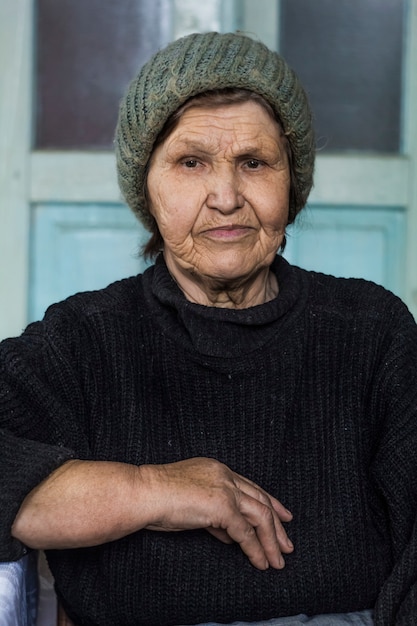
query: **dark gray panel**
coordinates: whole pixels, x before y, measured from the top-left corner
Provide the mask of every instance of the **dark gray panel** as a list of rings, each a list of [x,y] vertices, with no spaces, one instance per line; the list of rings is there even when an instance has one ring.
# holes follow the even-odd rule
[[[36,7],[36,98],[36,131],[35,144],[37,148],[107,148],[111,147],[119,100],[126,86],[138,69],[160,45],[162,40],[161,1],[155,0],[37,0]]]
[[[400,146],[403,31],[405,0],[282,0],[280,51],[299,75],[308,92],[314,112],[319,146],[329,150],[354,150],[386,152],[399,152]]]

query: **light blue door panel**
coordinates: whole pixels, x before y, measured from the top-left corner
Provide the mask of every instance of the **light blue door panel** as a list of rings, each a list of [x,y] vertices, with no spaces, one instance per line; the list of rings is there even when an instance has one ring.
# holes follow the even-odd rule
[[[29,321],[40,319],[49,305],[79,291],[99,289],[116,280],[142,272],[147,265],[139,255],[140,248],[149,238],[149,233],[143,229],[130,210],[121,205],[102,205],[81,204],[77,205],[37,205],[33,207],[31,237],[31,256],[29,302]]]
[[[404,272],[405,212],[401,209],[336,207],[320,207],[314,206],[306,209],[299,217],[299,222],[288,229],[287,245],[284,255],[290,262],[310,270],[318,271],[342,277],[358,277],[368,279],[382,285],[402,297],[404,293]]]

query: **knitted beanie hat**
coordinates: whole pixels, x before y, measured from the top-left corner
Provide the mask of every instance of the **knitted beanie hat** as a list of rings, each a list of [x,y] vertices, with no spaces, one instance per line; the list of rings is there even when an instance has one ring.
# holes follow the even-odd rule
[[[289,223],[293,221],[305,204],[312,185],[314,162],[314,136],[308,102],[302,86],[283,58],[260,42],[241,34],[221,34],[212,32],[205,34],[193,34],[174,41],[156,54],[144,65],[139,74],[131,83],[120,105],[115,141],[119,185],[126,202],[147,229],[151,229],[154,221],[147,209],[145,195],[146,167],[151,155],[155,141],[168,118],[188,99],[200,93],[216,89],[229,88],[242,88],[255,92],[264,97],[278,115],[290,145],[294,175],[293,183],[294,191],[290,200]]]

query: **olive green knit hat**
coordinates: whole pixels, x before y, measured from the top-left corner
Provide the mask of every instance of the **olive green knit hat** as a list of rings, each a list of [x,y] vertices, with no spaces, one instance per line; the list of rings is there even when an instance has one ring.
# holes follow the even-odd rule
[[[241,34],[221,34],[212,32],[205,34],[193,34],[174,41],[156,54],[144,65],[139,74],[131,83],[120,105],[115,141],[119,186],[127,204],[149,230],[153,224],[153,219],[147,209],[145,195],[146,167],[152,152],[155,141],[170,115],[191,97],[210,90],[226,88],[243,88],[257,93],[266,99],[278,115],[290,145],[295,176],[288,220],[290,224],[305,204],[312,185],[314,162],[314,136],[309,105],[304,91],[296,76],[281,56],[267,48],[264,44]]]

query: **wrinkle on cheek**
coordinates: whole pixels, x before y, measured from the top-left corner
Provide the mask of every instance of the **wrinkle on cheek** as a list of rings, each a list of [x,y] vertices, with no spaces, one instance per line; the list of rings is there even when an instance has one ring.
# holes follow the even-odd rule
[[[277,226],[272,226],[269,228],[265,228],[261,231],[259,239],[259,245],[264,254],[267,255],[271,254],[271,252],[276,251],[280,246],[282,242],[283,238],[285,234],[285,224],[283,223]]]
[[[164,238],[168,238],[173,241],[182,240],[192,235],[197,220],[202,206],[204,205],[205,197],[204,193],[200,193],[198,198],[195,197],[195,189],[191,207],[188,205],[190,195],[187,191],[186,187],[182,187],[179,194],[169,185],[165,185],[162,192],[157,191],[152,194],[150,210],[158,225],[160,231]]]
[[[199,266],[201,261],[201,255],[195,247],[193,242],[188,238],[181,242],[174,242],[166,240],[164,249],[166,254],[174,261],[177,266],[189,271],[195,272]]]

